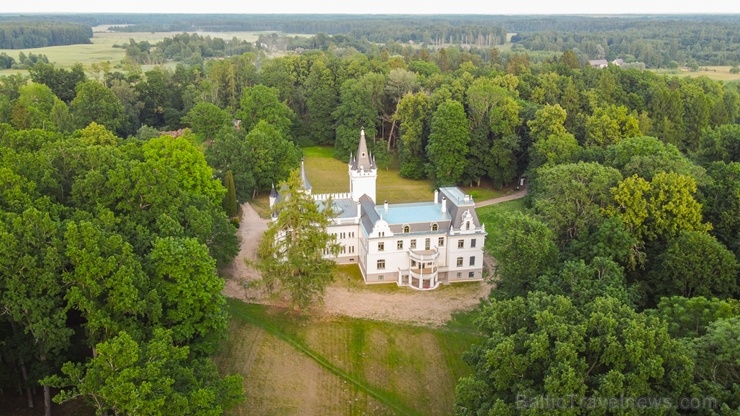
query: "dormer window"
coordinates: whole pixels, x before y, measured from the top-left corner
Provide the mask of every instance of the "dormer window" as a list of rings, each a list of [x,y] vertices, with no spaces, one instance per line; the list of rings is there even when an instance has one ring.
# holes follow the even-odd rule
[[[433,223],[431,226],[431,231],[438,231],[438,225],[437,223]]]
[[[410,226],[408,225],[404,225],[403,228],[403,233],[409,233],[410,231]]]
[[[366,153],[365,155],[365,152],[362,152],[361,155],[361,157],[365,157]]]
[[[466,222],[466,230],[470,230],[470,222]]]

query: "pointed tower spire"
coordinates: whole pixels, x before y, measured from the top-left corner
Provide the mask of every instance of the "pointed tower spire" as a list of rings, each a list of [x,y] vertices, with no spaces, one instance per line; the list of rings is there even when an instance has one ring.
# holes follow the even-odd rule
[[[273,183],[271,187],[271,190],[269,196],[269,205],[271,209],[277,201],[279,196],[279,195],[275,188]]]
[[[361,129],[360,140],[358,146],[356,157],[352,164],[352,170],[363,170],[368,171],[375,168],[373,161],[369,154],[366,141],[364,127]]]
[[[312,187],[309,181],[306,173],[305,168],[304,160],[302,158],[301,163],[301,179],[304,190],[306,190],[310,195],[312,188]]]

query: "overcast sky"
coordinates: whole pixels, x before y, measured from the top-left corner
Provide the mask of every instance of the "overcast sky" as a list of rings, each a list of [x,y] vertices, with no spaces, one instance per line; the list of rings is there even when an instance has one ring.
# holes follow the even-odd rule
[[[533,0],[527,1],[507,0],[440,1],[434,0],[336,0],[332,1],[320,0],[131,0],[108,1],[100,0],[1,0],[0,13],[60,12],[73,13],[87,12],[106,13],[128,12],[139,13],[323,13],[380,14],[601,14],[686,13],[740,13],[740,0],[674,0]]]

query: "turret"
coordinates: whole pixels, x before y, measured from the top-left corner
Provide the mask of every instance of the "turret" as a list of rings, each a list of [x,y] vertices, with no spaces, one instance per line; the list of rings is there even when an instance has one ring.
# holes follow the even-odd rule
[[[374,158],[370,154],[368,150],[364,129],[364,127],[361,131],[357,152],[350,160],[349,172],[350,180],[350,192],[353,200],[358,201],[361,196],[367,194],[375,203],[376,197],[376,190],[377,168]]]

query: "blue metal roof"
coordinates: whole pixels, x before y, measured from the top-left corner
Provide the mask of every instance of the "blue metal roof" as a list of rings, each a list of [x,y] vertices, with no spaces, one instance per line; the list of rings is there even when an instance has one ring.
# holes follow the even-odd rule
[[[430,202],[421,202],[418,203],[389,204],[389,210],[386,212],[383,205],[376,205],[375,210],[386,221],[390,224],[405,224],[442,221],[447,221],[451,220],[450,214],[441,212],[441,205]]]
[[[332,208],[335,218],[355,218],[357,215],[357,203],[350,199],[337,199],[332,201]],[[317,202],[320,211],[323,211],[325,209],[326,201]]]

